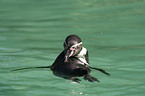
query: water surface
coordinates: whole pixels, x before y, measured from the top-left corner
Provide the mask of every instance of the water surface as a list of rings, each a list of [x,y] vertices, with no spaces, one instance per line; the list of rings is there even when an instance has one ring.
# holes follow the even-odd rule
[[[73,95],[80,96],[80,95],[87,96],[144,96],[145,92],[145,81],[144,83],[145,77],[144,75],[145,71],[145,25],[145,7],[145,0],[0,0],[0,96],[69,96]],[[51,65],[54,61],[57,56],[63,49],[63,44],[65,37],[70,34],[74,34],[78,35],[82,38],[83,42],[83,46],[89,50],[89,54],[90,62],[91,66],[103,68],[112,75],[108,77],[98,71],[92,70],[91,74],[96,77],[102,82],[98,83],[91,83],[82,79],[81,77],[82,83],[76,83],[57,77],[55,77],[49,69],[36,69],[13,72],[9,71],[18,68],[37,66],[42,66]]]

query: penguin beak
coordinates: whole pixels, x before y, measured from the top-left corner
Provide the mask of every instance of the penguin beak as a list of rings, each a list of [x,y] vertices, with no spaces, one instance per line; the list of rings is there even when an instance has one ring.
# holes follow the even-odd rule
[[[68,62],[69,57],[71,57],[74,53],[74,51],[72,50],[67,49],[66,51],[65,60],[64,62]]]

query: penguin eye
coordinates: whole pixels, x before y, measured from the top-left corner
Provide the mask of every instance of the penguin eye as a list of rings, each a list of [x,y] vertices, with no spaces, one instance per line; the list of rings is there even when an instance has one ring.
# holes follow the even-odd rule
[[[69,49],[71,50],[75,50],[76,48],[77,47],[73,46]]]
[[[77,49],[75,47],[71,47],[73,49]]]

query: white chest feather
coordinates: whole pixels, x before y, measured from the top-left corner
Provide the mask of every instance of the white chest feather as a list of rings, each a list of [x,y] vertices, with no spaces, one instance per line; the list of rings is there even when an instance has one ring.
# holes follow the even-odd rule
[[[83,47],[79,54],[76,56],[83,64],[85,64],[89,65],[86,60],[85,56],[87,53],[87,49]]]

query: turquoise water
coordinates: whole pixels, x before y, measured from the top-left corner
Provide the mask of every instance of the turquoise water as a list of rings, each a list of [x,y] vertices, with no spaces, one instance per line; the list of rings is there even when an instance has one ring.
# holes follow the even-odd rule
[[[144,96],[145,92],[145,74],[145,19],[145,0],[0,0],[0,96],[72,96],[70,95],[79,96]],[[12,72],[9,70],[26,67],[41,66],[51,65],[57,56],[63,49],[62,45],[67,35],[74,34],[78,35],[82,38],[83,42],[83,46],[89,50],[90,65],[95,67],[99,67],[104,69],[112,75],[110,76],[106,76],[103,74],[92,69],[92,75],[98,78],[102,82],[98,83],[91,83],[82,79],[81,83],[77,83],[54,76],[49,69],[37,69],[27,70]]]

